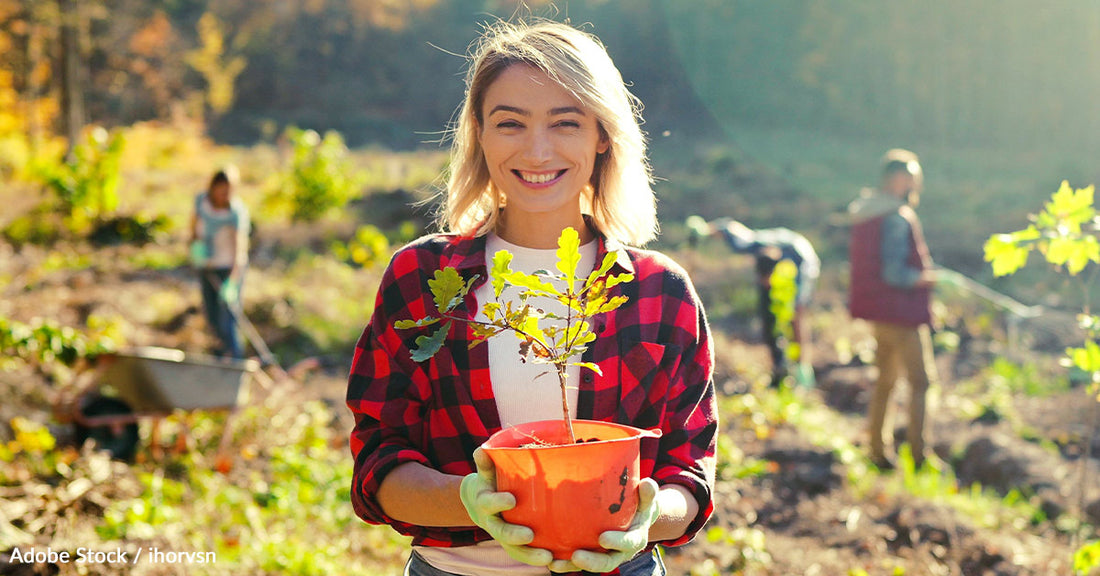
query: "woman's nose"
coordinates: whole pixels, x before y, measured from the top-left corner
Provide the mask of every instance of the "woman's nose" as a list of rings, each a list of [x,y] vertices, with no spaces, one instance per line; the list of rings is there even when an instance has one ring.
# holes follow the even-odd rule
[[[538,164],[544,163],[550,160],[552,156],[552,145],[549,134],[545,131],[541,130],[533,130],[526,144],[524,155],[526,160]]]

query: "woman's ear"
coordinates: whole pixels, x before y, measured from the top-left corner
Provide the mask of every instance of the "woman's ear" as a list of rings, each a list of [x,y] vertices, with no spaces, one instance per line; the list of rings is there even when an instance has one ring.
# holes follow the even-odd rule
[[[606,153],[610,147],[610,139],[606,131],[605,131],[601,125],[599,132],[600,136],[599,140],[597,144],[597,153],[602,154]]]

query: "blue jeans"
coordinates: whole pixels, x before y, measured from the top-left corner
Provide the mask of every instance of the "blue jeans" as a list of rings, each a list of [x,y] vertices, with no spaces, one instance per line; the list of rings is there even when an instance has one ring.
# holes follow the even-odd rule
[[[204,312],[208,324],[220,341],[221,347],[220,354],[225,354],[237,359],[243,358],[244,354],[243,347],[238,332],[235,319],[226,302],[223,301],[219,293],[222,286],[229,276],[232,269],[224,268],[200,270],[198,274],[201,288]],[[236,308],[240,306],[239,295],[241,290],[238,290],[238,301],[233,303]],[[240,284],[243,288],[243,273]]]
[[[620,576],[666,576],[666,570],[658,552],[656,550],[647,554],[642,554],[619,566]],[[437,569],[430,565],[414,551],[413,552],[404,570],[404,576],[457,576],[453,574]],[[586,572],[583,574],[591,574]]]

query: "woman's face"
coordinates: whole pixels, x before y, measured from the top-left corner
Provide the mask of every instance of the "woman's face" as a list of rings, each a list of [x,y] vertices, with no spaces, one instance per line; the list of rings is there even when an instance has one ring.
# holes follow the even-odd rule
[[[212,186],[209,192],[210,203],[216,207],[225,207],[229,205],[230,189],[230,185],[225,182],[218,182]]]
[[[606,152],[610,143],[601,134],[596,118],[568,91],[541,71],[526,65],[516,64],[503,71],[486,91],[482,111],[483,122],[479,129],[479,138],[494,187],[502,192],[506,199],[505,212],[522,217],[544,217],[553,214],[568,218],[580,216],[580,194],[591,179],[597,154]]]

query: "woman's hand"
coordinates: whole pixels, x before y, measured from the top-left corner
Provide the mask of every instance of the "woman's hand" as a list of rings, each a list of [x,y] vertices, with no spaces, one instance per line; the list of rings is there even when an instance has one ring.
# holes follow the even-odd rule
[[[555,561],[549,565],[552,572],[568,572],[580,570],[598,573],[610,572],[631,559],[648,546],[650,529],[660,516],[660,507],[658,503],[658,486],[654,480],[647,478],[641,480],[638,486],[639,498],[638,508],[630,527],[625,531],[604,531],[599,538],[599,544],[610,552],[601,553],[584,550],[575,550],[570,561]]]
[[[500,512],[514,508],[516,504],[514,496],[506,492],[496,492],[495,467],[492,461],[480,447],[472,454],[478,471],[463,478],[460,489],[461,500],[473,522],[487,532],[496,541],[501,544],[510,557],[522,563],[537,566],[548,566],[554,558],[549,550],[527,547],[534,537],[534,533],[529,527],[506,523],[500,516]]]

